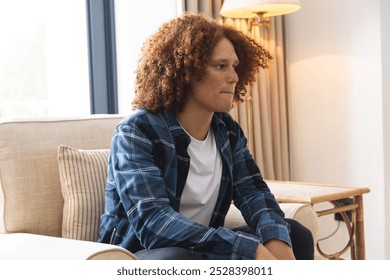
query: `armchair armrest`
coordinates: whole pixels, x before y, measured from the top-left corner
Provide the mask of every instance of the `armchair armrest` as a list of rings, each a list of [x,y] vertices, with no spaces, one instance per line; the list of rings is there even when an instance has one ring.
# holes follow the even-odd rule
[[[316,213],[311,204],[291,203],[280,203],[279,205],[285,214],[285,218],[293,219],[299,222],[311,231],[315,243],[317,242],[318,234],[318,218]],[[234,228],[246,225],[240,211],[232,203],[230,208],[225,220],[225,226],[229,228]]]
[[[138,258],[135,255],[125,249],[118,246],[87,241],[69,239],[25,233],[10,233],[8,234],[0,234],[0,259],[13,260],[83,260],[135,260]]]

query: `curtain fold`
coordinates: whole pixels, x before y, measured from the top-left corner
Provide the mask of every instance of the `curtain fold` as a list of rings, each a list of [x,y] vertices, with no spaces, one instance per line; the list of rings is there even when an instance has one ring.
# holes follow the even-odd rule
[[[262,171],[264,178],[275,180],[290,180],[290,171],[288,129],[287,98],[284,59],[283,20],[281,16],[271,18],[270,28],[256,26],[252,26],[252,30],[248,31],[248,19],[242,19],[220,18],[219,11],[222,5],[223,0],[182,0],[184,10],[193,13],[200,13],[208,15],[220,20],[227,24],[231,25],[253,39],[270,52],[273,58],[270,62],[269,69],[261,69],[254,84],[247,88],[246,101],[237,105],[230,112],[234,119],[239,123],[248,139],[248,146],[255,160]]]
[[[212,17],[216,19],[220,18],[219,12],[222,5],[223,0],[181,0],[181,5],[183,8],[183,12],[197,13],[201,13]]]

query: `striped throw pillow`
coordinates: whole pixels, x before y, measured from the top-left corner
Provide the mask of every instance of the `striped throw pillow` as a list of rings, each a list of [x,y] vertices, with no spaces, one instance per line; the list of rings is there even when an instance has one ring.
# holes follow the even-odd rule
[[[98,232],[100,221],[100,217],[104,210],[104,196],[107,174],[107,166],[110,149],[98,150],[84,150],[72,148],[61,144],[58,149],[58,155],[59,171],[61,186],[64,202],[62,229],[62,237],[67,238],[81,240],[96,241],[98,237]]]

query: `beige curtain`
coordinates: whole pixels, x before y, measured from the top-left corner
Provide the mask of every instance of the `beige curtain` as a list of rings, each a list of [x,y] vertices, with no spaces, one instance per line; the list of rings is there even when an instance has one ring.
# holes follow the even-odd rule
[[[179,3],[181,4],[183,13],[185,11],[192,13],[201,13],[212,17],[216,19],[220,18],[219,12],[222,5],[223,0],[180,0]]]
[[[258,75],[257,80],[253,85],[249,87],[247,92],[246,101],[238,105],[230,112],[243,129],[248,139],[248,145],[250,150],[266,179],[279,180],[290,180],[289,148],[288,133],[287,100],[285,73],[283,39],[283,26],[282,17],[272,17],[269,29],[257,26],[253,26],[251,32],[248,31],[248,20],[244,19],[222,19],[227,24],[232,25],[258,42],[270,52],[273,58],[267,70],[261,70]],[[183,0],[183,9],[193,13],[197,12],[209,15],[220,19],[219,12],[223,0]]]

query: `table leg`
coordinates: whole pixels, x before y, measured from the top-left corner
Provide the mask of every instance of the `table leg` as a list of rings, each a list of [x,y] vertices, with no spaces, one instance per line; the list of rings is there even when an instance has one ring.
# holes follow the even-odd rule
[[[365,246],[364,225],[364,217],[363,200],[362,195],[354,196],[355,202],[358,206],[356,210],[356,259],[360,260],[364,260],[365,258]]]
[[[351,259],[356,259],[355,247],[356,233],[356,210],[359,206],[356,203],[349,205],[344,206],[340,205],[338,201],[328,201],[335,207],[326,210],[318,211],[317,212],[318,217],[336,213],[340,214],[348,230],[349,240],[346,245],[343,249],[337,252],[330,254],[325,253],[321,250],[319,242],[317,242],[317,250],[319,254],[326,258],[334,260],[338,260],[342,259],[341,256],[343,254],[349,249],[351,250]],[[347,216],[347,211],[352,211],[352,220]]]

